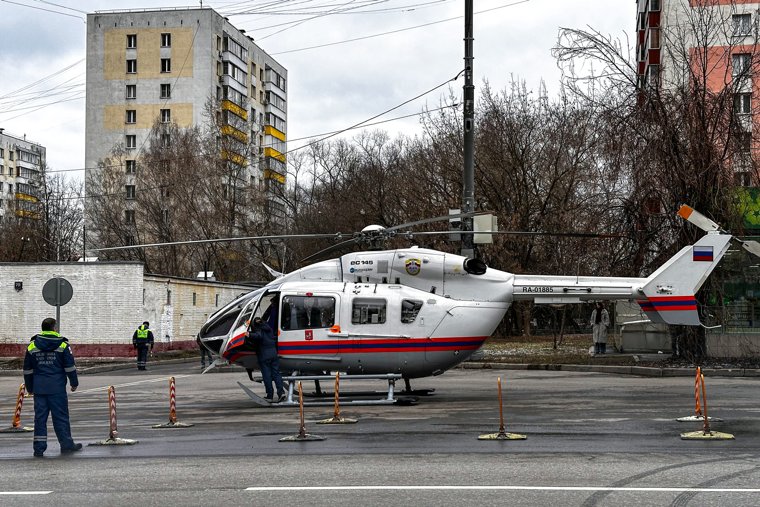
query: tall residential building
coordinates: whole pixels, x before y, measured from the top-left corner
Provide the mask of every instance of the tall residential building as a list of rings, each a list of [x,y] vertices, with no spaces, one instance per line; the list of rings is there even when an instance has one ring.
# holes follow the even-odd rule
[[[99,161],[107,157],[116,145],[124,145],[126,155],[123,169],[126,173],[125,199],[134,198],[135,188],[139,189],[139,160],[154,122],[175,122],[181,129],[208,122],[205,110],[210,98],[215,100],[217,120],[222,122],[221,134],[226,137],[219,155],[249,172],[244,181],[267,191],[267,214],[278,216],[282,211],[276,187],[285,185],[287,102],[287,71],[248,36],[211,8],[169,8],[153,10],[119,10],[91,13],[87,17],[86,140],[85,154],[88,180],[96,169]]]
[[[21,137],[4,133],[4,129],[0,128],[0,220],[9,220],[13,218],[22,218],[39,219],[41,215],[39,198],[41,194],[42,181],[44,176],[43,169],[45,164],[46,148],[37,143],[26,139],[26,134]]]
[[[760,13],[760,2],[744,0],[636,0],[638,16],[637,25],[637,65],[638,83],[641,88],[652,87],[665,90],[693,86],[692,77],[702,83],[707,91],[717,94],[729,88],[733,94],[733,117],[735,121],[732,134],[738,141],[739,152],[735,158],[734,171],[737,183],[743,186],[751,185],[750,152],[754,144],[752,134],[758,120],[754,103],[760,95],[760,80],[755,77],[760,69],[760,41],[758,37],[758,17]]]

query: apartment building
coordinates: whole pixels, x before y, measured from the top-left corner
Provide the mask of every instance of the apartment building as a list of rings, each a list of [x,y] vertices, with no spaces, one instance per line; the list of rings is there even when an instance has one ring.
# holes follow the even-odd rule
[[[754,145],[752,133],[756,128],[757,115],[753,114],[760,93],[760,80],[754,77],[760,69],[758,30],[758,17],[760,13],[760,2],[743,0],[637,0],[637,73],[640,88],[653,87],[661,89],[672,89],[692,86],[689,80],[695,76],[704,82],[706,90],[717,94],[729,87],[734,94],[733,111],[735,122],[733,134],[737,138],[740,150],[734,160],[734,171],[737,183],[745,187],[753,184],[750,167],[750,151]]]
[[[45,163],[46,149],[38,143],[26,139],[26,135],[18,136],[7,133],[0,127],[0,220],[21,219],[39,219],[41,215],[39,199],[44,175],[43,170]]]
[[[125,200],[134,199],[138,190],[140,157],[154,122],[176,123],[181,129],[208,122],[205,108],[212,99],[225,141],[220,144],[220,156],[242,168],[247,177],[228,184],[239,185],[251,183],[266,192],[268,197],[265,212],[271,215],[283,214],[277,191],[286,182],[285,147],[287,128],[287,71],[248,36],[211,8],[167,8],[151,10],[119,10],[95,12],[87,16],[86,141],[85,154],[88,179],[97,175],[98,162],[109,156],[115,146],[123,145],[125,154],[123,169],[127,175],[124,192]]]

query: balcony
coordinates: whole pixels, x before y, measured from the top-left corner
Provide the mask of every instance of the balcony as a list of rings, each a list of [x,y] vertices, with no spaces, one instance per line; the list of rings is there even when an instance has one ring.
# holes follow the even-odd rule
[[[248,143],[249,138],[245,133],[239,130],[231,125],[224,125],[221,129],[222,134],[232,137],[243,143]]]
[[[273,180],[278,182],[284,185],[287,177],[277,172],[270,169],[265,169],[263,172],[263,176],[265,180]]]
[[[270,157],[280,161],[284,163],[286,162],[286,158],[284,154],[270,147],[268,147],[264,149],[264,156],[266,157]]]
[[[221,155],[222,159],[230,161],[242,167],[247,167],[247,160],[244,156],[234,152],[226,150],[222,150]]]
[[[246,110],[242,107],[229,100],[223,100],[221,103],[221,109],[229,111],[235,114],[244,120],[248,120],[248,114]]]

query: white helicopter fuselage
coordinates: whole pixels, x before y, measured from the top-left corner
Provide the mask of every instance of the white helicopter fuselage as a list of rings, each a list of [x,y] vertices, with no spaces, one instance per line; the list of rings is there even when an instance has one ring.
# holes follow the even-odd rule
[[[693,245],[685,247],[647,278],[532,275],[515,275],[487,267],[482,262],[434,250],[416,248],[350,253],[338,259],[321,262],[282,276],[262,288],[242,296],[211,316],[199,334],[201,340],[215,355],[251,370],[258,368],[255,352],[245,340],[250,320],[260,315],[277,333],[282,370],[306,374],[339,371],[354,374],[377,374],[400,373],[405,379],[440,374],[471,356],[493,332],[514,300],[532,300],[539,304],[558,304],[621,299],[638,301],[644,314],[653,322],[686,325],[700,325],[695,294],[727,249],[732,236],[715,231],[707,234]]]

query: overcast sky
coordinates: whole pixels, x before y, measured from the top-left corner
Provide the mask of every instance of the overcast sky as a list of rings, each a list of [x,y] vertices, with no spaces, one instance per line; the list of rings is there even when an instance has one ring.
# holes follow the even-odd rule
[[[257,0],[253,1],[204,1],[242,29],[288,70],[288,139],[312,138],[359,123],[453,78],[463,67],[464,0]],[[15,0],[0,0],[0,128],[13,135],[24,135],[46,147],[48,166],[55,171],[84,168],[86,12],[99,10],[199,6],[185,1]],[[513,78],[522,79],[537,93],[540,80],[544,78],[550,99],[558,92],[560,74],[551,55],[559,27],[591,27],[625,40],[635,30],[635,0],[475,0],[474,37],[476,99],[485,79],[496,89],[505,89]],[[385,119],[419,112],[424,107],[436,108],[448,87],[440,88],[380,118]],[[388,122],[373,128],[411,135],[418,133],[416,118]],[[462,78],[450,85],[459,98],[463,83]],[[55,92],[42,99],[39,93],[54,87]],[[84,171],[70,171],[68,175],[81,178]],[[289,150],[303,143],[293,142]],[[34,83],[53,74],[47,81]],[[359,38],[363,40],[333,44]]]

